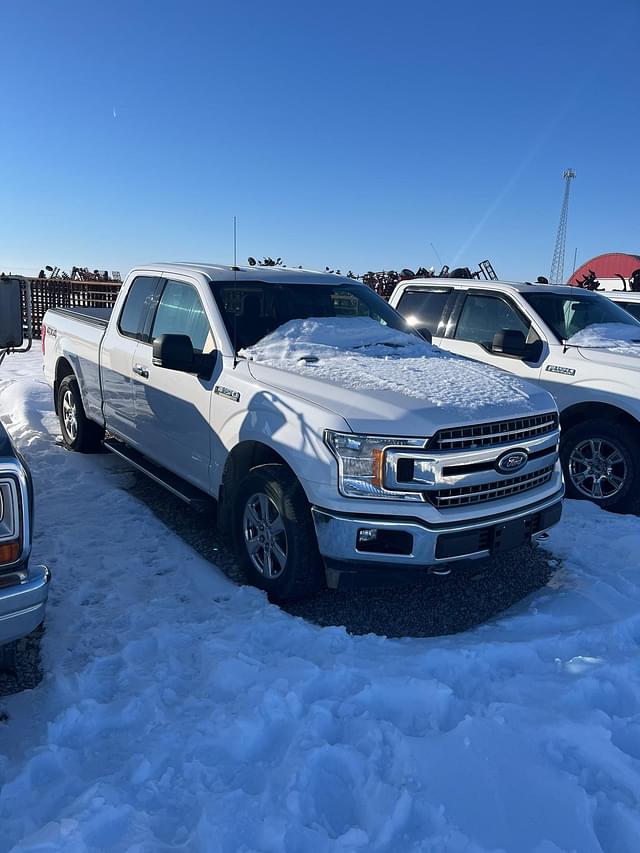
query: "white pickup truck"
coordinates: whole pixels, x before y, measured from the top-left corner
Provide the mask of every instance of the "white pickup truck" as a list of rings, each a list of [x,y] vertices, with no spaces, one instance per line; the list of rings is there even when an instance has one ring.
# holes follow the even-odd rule
[[[191,504],[203,507],[211,499],[221,529],[231,535],[247,578],[279,601],[311,594],[325,582],[337,587],[342,573],[371,572],[380,577],[412,569],[448,572],[453,562],[515,548],[559,521],[564,487],[558,459],[559,428],[557,408],[547,391],[440,351],[409,329],[398,313],[367,287],[349,278],[294,269],[246,268],[188,264],[159,264],[131,271],[112,311],[48,310],[43,323],[44,373],[52,387],[64,442],[72,450],[90,450],[104,444]]]
[[[619,290],[610,290],[606,291],[597,291],[614,302],[640,321],[640,292],[636,292]]]
[[[416,328],[429,330],[439,347],[509,371],[518,376],[538,383],[552,393],[560,411],[562,431],[561,454],[568,496],[589,499],[608,509],[632,513],[640,508],[640,323],[607,296],[573,287],[485,281],[428,278],[399,282],[389,302]]]

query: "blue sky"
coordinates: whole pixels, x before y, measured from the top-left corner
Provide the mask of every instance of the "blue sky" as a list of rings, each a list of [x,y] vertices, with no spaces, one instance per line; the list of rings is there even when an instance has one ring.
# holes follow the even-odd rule
[[[48,263],[126,270],[135,264],[153,260],[232,260],[232,216],[238,216],[238,256],[281,255],[288,263],[356,270],[438,265],[431,242],[445,263],[471,265],[488,256],[502,278],[528,278],[549,272],[563,189],[562,171],[569,166],[578,172],[572,190],[565,269],[570,273],[576,246],[579,262],[603,251],[640,252],[640,0],[449,1],[250,2],[28,0],[0,5],[3,73],[0,77],[0,269],[36,268]]]

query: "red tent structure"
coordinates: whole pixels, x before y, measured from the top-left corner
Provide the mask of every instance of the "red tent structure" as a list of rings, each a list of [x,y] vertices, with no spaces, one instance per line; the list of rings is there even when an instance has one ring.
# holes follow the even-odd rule
[[[576,270],[567,282],[570,285],[574,285],[592,270],[604,289],[622,289],[622,284],[617,275],[623,276],[627,281],[634,271],[640,268],[640,255],[624,253],[605,253],[597,256],[587,261]]]

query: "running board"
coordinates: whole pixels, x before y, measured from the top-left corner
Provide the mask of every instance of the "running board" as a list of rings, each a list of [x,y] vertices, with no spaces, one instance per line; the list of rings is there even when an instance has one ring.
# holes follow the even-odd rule
[[[215,501],[205,493],[188,483],[178,476],[149,460],[136,450],[115,438],[104,439],[103,444],[106,449],[123,459],[132,466],[166,489],[189,506],[199,512],[207,512],[215,509]]]

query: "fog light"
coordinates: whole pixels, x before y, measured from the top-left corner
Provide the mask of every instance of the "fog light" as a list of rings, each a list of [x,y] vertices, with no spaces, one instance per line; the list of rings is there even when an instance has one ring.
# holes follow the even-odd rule
[[[18,541],[14,541],[12,542],[0,544],[0,564],[5,563],[11,563],[17,561],[20,551],[20,546]]]
[[[362,528],[358,530],[356,550],[362,553],[394,554],[404,556],[412,555],[413,545],[413,538],[411,534],[405,531],[370,528]]]
[[[357,539],[358,545],[374,541],[377,537],[378,533],[377,529],[364,528],[358,530]]]

